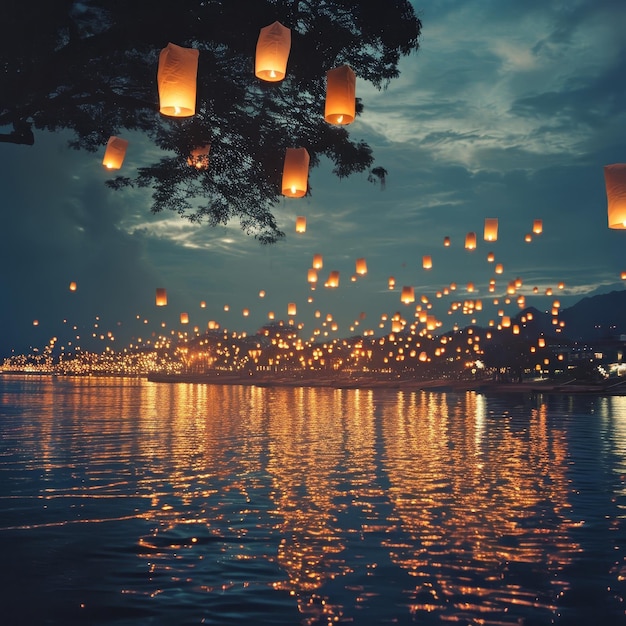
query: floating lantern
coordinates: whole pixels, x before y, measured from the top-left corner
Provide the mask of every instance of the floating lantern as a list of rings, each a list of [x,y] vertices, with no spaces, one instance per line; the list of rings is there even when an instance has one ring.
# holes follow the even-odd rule
[[[333,288],[337,288],[339,285],[339,275],[340,277],[339,271],[333,270],[335,271],[331,271],[328,280],[325,284],[326,287]]]
[[[356,260],[356,273],[360,275],[364,275],[367,274],[367,268],[366,259],[364,258],[360,258]]]
[[[266,294],[267,293],[263,290],[260,290],[258,296],[259,294],[259,298],[264,298]]]
[[[200,308],[206,308],[206,301],[201,301],[200,304]]]
[[[313,258],[312,267],[314,269],[322,269],[323,267],[323,258],[321,254],[314,254]]]
[[[498,218],[485,218],[484,229],[484,240],[489,241],[496,241],[498,236]]]
[[[524,239],[526,243],[530,243],[532,240],[532,235],[531,233],[527,233]]]
[[[470,232],[466,234],[465,243],[465,248],[469,250],[474,250],[476,247],[476,233],[474,232]]]
[[[495,273],[498,274],[502,274],[504,270],[503,268],[503,264],[499,263],[495,265]]]
[[[102,164],[108,169],[120,169],[123,163],[129,142],[129,141],[112,135],[108,140]]]
[[[209,165],[209,161],[210,143],[202,146],[197,147],[192,150],[187,160],[188,165],[192,166],[199,170],[206,170]]]
[[[289,303],[288,306],[288,315],[291,316],[295,316],[296,314],[296,303]]]
[[[327,88],[324,119],[331,124],[344,125],[349,124],[354,121],[356,113],[356,107],[355,90],[356,78],[353,70],[348,65],[344,65],[327,71]]]
[[[388,288],[389,290],[393,290],[395,287],[395,279],[392,275],[388,280]]]
[[[306,194],[308,182],[308,175],[310,156],[305,148],[287,148],[285,156],[282,181],[282,194],[286,196],[295,198],[304,196]]]
[[[313,284],[317,283],[318,279],[317,269],[313,268],[309,268],[307,274],[307,281],[312,284]]]
[[[248,308],[244,308],[242,311],[242,315],[245,317],[249,316],[249,310]]]
[[[533,222],[533,227],[532,232],[535,234],[541,234],[543,231],[543,224],[542,219],[535,219]]]
[[[188,313],[184,312],[181,312],[180,315],[180,323],[183,324],[188,324],[189,322],[189,318]]]
[[[302,216],[298,216],[296,219],[295,229],[296,233],[302,233],[306,232],[306,217]]]
[[[401,301],[405,304],[409,304],[415,301],[414,286],[403,286],[401,293]]]
[[[276,20],[275,22],[261,29],[257,41],[255,63],[255,76],[263,80],[270,82],[277,82],[283,80],[286,74],[286,68],[291,46],[291,30]]]
[[[39,325],[39,321],[36,319],[34,319],[32,323],[34,327]]]
[[[449,236],[445,236],[443,242],[444,247],[448,247],[451,245],[451,241]]]
[[[164,288],[156,288],[156,306],[166,306],[167,304],[167,296],[166,289]]]
[[[427,269],[432,269],[432,257],[429,255],[424,255],[422,261],[422,263],[423,269],[429,270]]]
[[[69,285],[69,290],[72,291],[76,291],[77,289],[77,284],[75,281],[71,281]]]
[[[489,252],[487,256],[487,261],[491,263],[495,261],[495,255],[493,252]]]
[[[176,117],[189,117],[195,115],[196,101],[196,85],[199,53],[198,49],[185,48],[169,42],[166,47],[160,52],[157,78],[160,107],[160,113],[167,116]]]
[[[605,184],[608,204],[608,227],[612,229],[626,229],[626,164],[613,164],[604,167]]]

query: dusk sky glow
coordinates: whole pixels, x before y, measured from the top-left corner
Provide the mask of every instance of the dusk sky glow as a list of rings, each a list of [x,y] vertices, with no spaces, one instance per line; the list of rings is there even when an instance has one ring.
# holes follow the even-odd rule
[[[551,286],[563,309],[586,296],[625,288],[620,273],[626,270],[626,232],[608,230],[603,165],[626,162],[626,5],[609,0],[521,3],[515,0],[425,0],[413,3],[423,24],[420,52],[401,61],[401,76],[381,92],[357,79],[357,92],[365,110],[347,130],[372,145],[377,164],[389,171],[385,190],[366,181],[366,173],[338,181],[325,163],[310,172],[311,195],[300,199],[285,198],[275,212],[287,238],[272,246],[264,246],[242,232],[238,222],[216,228],[191,223],[173,214],[150,214],[150,189],[114,191],[103,184],[110,175],[101,165],[104,148],[96,154],[68,149],[69,133],[37,133],[34,147],[0,143],[2,204],[1,257],[0,357],[45,345],[52,337],[91,349],[121,349],[135,338],[161,332],[205,330],[210,319],[233,331],[255,332],[273,313],[286,321],[288,303],[295,302],[305,338],[331,313],[339,328],[332,336],[345,337],[369,328],[379,331],[380,315],[398,312],[413,322],[415,306],[400,303],[401,286],[414,285],[417,300],[425,294],[444,329],[469,324],[472,317],[447,314],[451,300],[482,299],[481,323],[496,317],[509,281],[522,278],[526,305],[548,310],[554,298],[543,294]],[[130,142],[122,173],[150,162],[156,149],[135,133],[119,133]],[[324,265],[314,292],[306,281],[314,253],[323,254]],[[482,240],[486,217],[499,218],[499,238],[492,245]],[[505,268],[493,294],[487,288],[496,264],[486,262],[490,251]],[[351,282],[357,257],[367,259],[368,274]],[[528,243],[523,240],[537,218],[543,219],[543,232]],[[339,289],[322,287],[331,269],[340,271]],[[155,307],[155,288],[167,288],[168,307]],[[465,234],[477,232],[477,250],[464,250]],[[296,235],[295,222],[298,215],[307,216],[307,232]],[[437,299],[436,292],[455,282],[457,291]],[[432,255],[433,269],[422,269],[422,255]],[[191,323],[181,327],[179,314],[187,311]],[[513,315],[519,310],[513,297],[508,309]],[[390,275],[396,279],[396,290],[387,289]],[[467,282],[474,282],[477,291],[467,294]],[[442,246],[445,235],[452,239],[450,248]],[[357,329],[349,329],[365,313]]]

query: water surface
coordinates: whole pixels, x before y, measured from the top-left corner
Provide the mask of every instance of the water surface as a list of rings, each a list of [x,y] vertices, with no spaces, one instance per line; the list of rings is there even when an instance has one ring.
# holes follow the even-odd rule
[[[456,624],[515,625],[625,623],[626,397],[453,394],[412,391],[285,388],[150,383],[139,379],[0,376],[0,531],[2,624],[109,624],[117,626],[211,624]]]

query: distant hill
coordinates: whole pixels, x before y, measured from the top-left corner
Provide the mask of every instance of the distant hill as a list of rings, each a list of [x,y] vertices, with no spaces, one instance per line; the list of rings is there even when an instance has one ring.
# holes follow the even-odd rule
[[[561,311],[559,318],[565,322],[564,334],[569,338],[575,340],[590,340],[619,335],[626,335],[626,290],[622,290],[584,298],[572,306]]]

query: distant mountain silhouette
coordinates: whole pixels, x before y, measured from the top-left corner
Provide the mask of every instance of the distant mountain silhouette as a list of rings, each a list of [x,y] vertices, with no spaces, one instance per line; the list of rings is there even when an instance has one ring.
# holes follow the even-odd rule
[[[626,334],[626,290],[622,290],[583,298],[572,306],[561,310],[558,316],[558,321],[562,321],[566,324],[558,334],[561,338],[576,341],[592,342],[600,339],[615,338]],[[553,324],[553,316],[548,312],[540,311],[534,307],[529,307],[520,312],[512,321],[518,324],[523,328],[522,335],[535,336],[542,334],[548,337],[557,335],[557,326]],[[520,323],[523,316],[527,320],[524,324]]]

